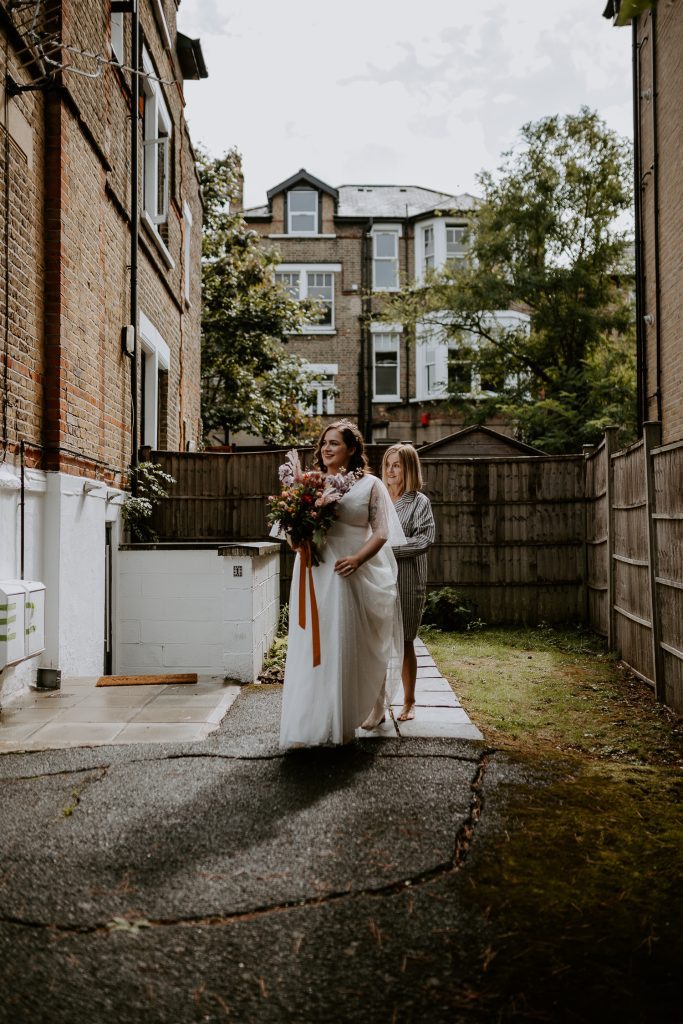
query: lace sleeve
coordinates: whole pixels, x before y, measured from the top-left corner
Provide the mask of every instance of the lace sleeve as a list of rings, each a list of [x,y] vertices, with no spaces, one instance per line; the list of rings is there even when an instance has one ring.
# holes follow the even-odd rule
[[[368,520],[372,532],[379,535],[393,547],[397,547],[406,544],[406,539],[398,517],[388,492],[382,481],[377,478],[373,482],[368,504]]]

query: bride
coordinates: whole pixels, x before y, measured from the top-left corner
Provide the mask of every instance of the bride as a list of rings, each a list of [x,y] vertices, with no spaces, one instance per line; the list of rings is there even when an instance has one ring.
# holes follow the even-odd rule
[[[320,565],[312,569],[318,609],[321,654],[319,666],[313,667],[311,615],[306,616],[306,628],[301,628],[294,613],[302,563],[301,553],[296,556],[291,590],[288,647],[286,659],[280,741],[282,748],[346,743],[353,739],[358,726],[371,730],[384,720],[385,691],[389,698],[400,683],[403,645],[400,610],[397,598],[397,565],[391,548],[405,543],[405,538],[387,490],[381,480],[370,474],[361,433],[353,423],[341,419],[323,430],[314,453],[314,465],[328,474],[353,473],[357,479],[337,504],[337,518],[328,531]]]

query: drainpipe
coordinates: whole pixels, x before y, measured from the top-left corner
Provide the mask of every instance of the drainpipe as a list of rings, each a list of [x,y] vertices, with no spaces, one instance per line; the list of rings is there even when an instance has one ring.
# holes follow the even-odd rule
[[[370,373],[369,369],[372,352],[370,325],[372,281],[372,256],[371,252],[372,240],[371,232],[374,222],[374,218],[369,218],[365,227],[362,242],[361,305],[360,327],[359,382],[358,398],[359,402],[358,424],[362,434],[368,444],[371,439],[371,421],[370,410],[371,406]]]
[[[138,464],[138,338],[139,316],[138,286],[139,224],[139,140],[138,135],[140,88],[140,33],[138,0],[132,0],[130,41],[131,45],[131,135],[130,139],[131,155],[131,213],[130,264],[130,321],[133,327],[133,346],[131,356],[131,464],[134,470]],[[135,493],[135,476],[132,487]]]
[[[405,221],[404,244],[405,267],[406,283],[410,283],[409,264],[410,259],[409,230],[409,215],[408,204],[405,204]],[[405,399],[407,414],[410,416],[410,341],[406,334],[402,335],[405,339],[406,379],[406,392]]]
[[[660,214],[659,199],[659,165],[657,100],[658,96],[656,47],[656,9],[653,5],[650,13],[651,39],[652,118],[653,144],[653,194],[654,216],[654,251],[655,273],[655,329],[656,351],[656,395],[657,419],[661,424],[662,416],[661,375],[661,314],[660,265],[660,252],[659,229]]]
[[[638,436],[642,436],[643,424],[648,418],[647,411],[647,363],[645,349],[645,334],[643,316],[645,289],[643,266],[642,195],[642,161],[640,116],[641,118],[641,104],[640,45],[638,41],[638,19],[634,18],[632,24],[632,68],[633,102],[634,168],[635,265],[635,304],[636,334],[637,386],[637,424]]]
[[[20,543],[20,579],[23,580],[25,576],[25,440],[22,438],[20,442]]]

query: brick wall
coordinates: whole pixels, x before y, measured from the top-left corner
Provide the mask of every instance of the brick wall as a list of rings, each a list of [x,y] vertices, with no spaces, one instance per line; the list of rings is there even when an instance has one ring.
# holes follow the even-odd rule
[[[338,263],[343,268],[335,277],[335,331],[334,335],[309,333],[288,338],[288,349],[315,364],[337,364],[335,417],[347,416],[362,424],[369,418],[375,432],[380,431],[390,438],[423,442],[434,440],[458,429],[462,424],[462,418],[444,410],[435,402],[424,404],[413,401],[416,387],[416,356],[414,340],[408,331],[402,333],[400,347],[400,402],[389,405],[372,402],[371,336],[366,324],[382,310],[383,300],[380,294],[371,294],[372,270],[372,248],[366,221],[334,220],[334,199],[323,192],[321,235],[316,237],[289,237],[285,234],[284,195],[275,195],[272,200],[272,220],[253,219],[249,223],[262,237],[265,245],[275,246],[279,250],[282,264]],[[411,222],[401,221],[403,234],[399,241],[399,272],[402,283],[414,277],[414,228]],[[365,413],[362,408],[362,389],[360,379],[361,354],[364,349]],[[421,426],[421,413],[428,408],[431,422],[425,426]]]
[[[44,225],[43,191],[44,187],[44,103],[42,94],[27,92],[12,98],[5,98],[5,70],[17,83],[29,80],[21,70],[17,54],[18,41],[5,32],[4,45],[8,61],[0,80],[0,433],[0,444],[5,436],[10,443],[22,436],[40,440],[43,422],[42,391],[44,376],[43,321]]]
[[[85,78],[65,71],[53,88],[10,98],[10,144],[2,138],[1,214],[6,190],[10,189],[10,289],[5,303],[5,267],[0,278],[0,314],[3,340],[5,305],[9,307],[9,353],[0,365],[2,383],[6,374],[7,434],[10,456],[20,438],[44,449],[44,468],[76,472],[95,468],[104,478],[117,479],[130,462],[130,363],[121,350],[121,327],[130,321],[130,74],[106,65],[98,78]],[[142,220],[140,244],[139,289],[140,310],[148,317],[170,349],[166,421],[161,432],[172,449],[200,436],[200,262],[202,212],[192,150],[183,112],[182,81],[174,54],[169,49],[154,4],[142,4],[141,17],[144,44],[152,58],[172,123],[172,166],[168,223],[159,234]],[[108,3],[82,5],[62,0],[62,39],[74,47],[110,56]],[[185,265],[183,204],[192,210],[190,302],[184,298]],[[0,3],[0,28],[7,37],[11,73],[19,80],[30,81],[18,68],[13,52],[19,44],[4,14],[5,3]],[[175,39],[175,4],[164,5],[171,39]],[[93,72],[95,62],[72,54],[74,65]],[[129,17],[124,15],[127,61],[129,57]],[[30,143],[30,157],[21,149]]]
[[[653,321],[645,324],[646,382],[646,406],[648,418],[662,420],[662,439],[665,444],[683,438],[683,297],[681,283],[683,272],[683,116],[681,105],[683,93],[683,63],[681,45],[683,38],[683,6],[679,3],[658,5],[655,25],[651,12],[638,18],[640,82],[639,118],[640,122],[643,220],[644,298],[642,314]],[[657,281],[655,225],[655,170],[659,192],[659,281]],[[659,150],[656,169],[654,147],[654,119],[656,113]],[[652,95],[652,77],[653,57],[656,65],[657,95]],[[659,323],[657,323],[657,285],[659,285]],[[660,383],[659,404],[657,400],[657,378]],[[658,328],[659,332],[659,358],[657,351]]]

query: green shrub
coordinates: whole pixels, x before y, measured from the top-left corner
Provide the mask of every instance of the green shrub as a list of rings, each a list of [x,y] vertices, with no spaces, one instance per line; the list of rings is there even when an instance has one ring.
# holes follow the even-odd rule
[[[428,593],[422,622],[426,625],[433,625],[440,629],[448,631],[463,630],[482,625],[476,617],[476,604],[460,592],[451,587],[444,587]]]

